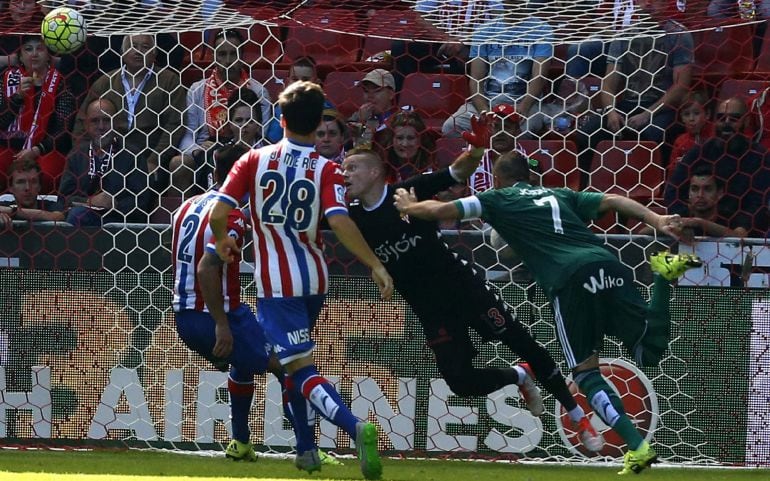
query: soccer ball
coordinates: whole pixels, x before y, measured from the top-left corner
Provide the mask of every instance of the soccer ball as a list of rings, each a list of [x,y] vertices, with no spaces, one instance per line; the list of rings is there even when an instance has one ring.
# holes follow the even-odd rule
[[[73,9],[65,7],[61,7],[53,10],[48,13],[43,20],[41,26],[41,34],[47,47],[52,51],[59,54],[71,53],[82,47],[86,39],[86,23],[84,18],[80,13]]]

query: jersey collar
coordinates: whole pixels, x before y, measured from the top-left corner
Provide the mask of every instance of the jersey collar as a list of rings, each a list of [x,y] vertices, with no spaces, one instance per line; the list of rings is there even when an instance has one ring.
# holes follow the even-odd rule
[[[377,201],[374,205],[367,207],[362,201],[361,205],[364,209],[366,211],[373,211],[380,207],[385,201],[388,193],[388,185],[384,183],[383,187],[383,191],[381,196],[378,202]]]

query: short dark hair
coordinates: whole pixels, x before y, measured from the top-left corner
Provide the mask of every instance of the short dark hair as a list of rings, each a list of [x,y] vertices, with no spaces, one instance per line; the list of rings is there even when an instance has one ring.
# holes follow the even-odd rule
[[[7,172],[8,179],[10,180],[15,172],[25,172],[31,170],[35,170],[39,173],[42,171],[37,161],[29,159],[24,159],[22,160],[16,160],[11,163],[8,167]]]
[[[215,166],[216,182],[220,184],[224,181],[235,162],[242,157],[245,153],[249,151],[249,148],[242,144],[231,143],[224,146],[215,153]]]
[[[247,87],[243,87],[233,91],[228,98],[228,115],[232,114],[235,108],[242,106],[247,106],[254,112],[256,109],[255,119],[258,123],[262,124],[262,112],[260,104],[260,98],[254,91]]]
[[[690,178],[697,176],[713,177],[715,181],[716,186],[720,189],[724,188],[725,184],[724,179],[717,175],[715,173],[714,169],[712,165],[708,163],[695,163],[690,171]],[[689,186],[689,180],[688,182],[688,188]]]
[[[291,67],[306,67],[315,69],[317,68],[317,64],[314,58],[310,56],[303,56],[296,59],[291,63]]]
[[[213,45],[216,45],[217,41],[221,39],[225,39],[229,37],[235,37],[238,41],[239,48],[244,42],[244,37],[242,33],[238,30],[232,29],[223,29],[218,32],[215,36],[213,40]]]
[[[505,181],[529,181],[530,169],[529,158],[516,150],[512,150],[500,156],[495,162],[493,168],[494,175]]]
[[[321,121],[325,100],[323,91],[319,85],[312,82],[300,81],[291,84],[280,94],[278,102],[288,130],[299,135],[308,135],[314,133]]]

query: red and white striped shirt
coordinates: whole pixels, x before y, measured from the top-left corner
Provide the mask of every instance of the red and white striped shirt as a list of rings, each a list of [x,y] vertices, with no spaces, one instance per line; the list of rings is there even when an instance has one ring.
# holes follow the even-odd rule
[[[313,145],[301,145],[285,138],[277,144],[251,150],[235,163],[219,193],[219,199],[237,208],[237,200],[249,194],[251,215],[253,223],[255,258],[255,277],[259,297],[297,297],[326,293],[328,289],[328,270],[323,253],[323,242],[319,225],[321,217],[347,213],[345,198],[346,191],[339,165],[319,155]]]
[[[186,200],[174,214],[172,218],[173,239],[172,244],[172,264],[174,275],[174,292],[172,304],[175,313],[188,309],[208,312],[202,295],[197,273],[197,265],[206,250],[216,255],[213,234],[209,225],[210,210],[218,199],[217,191],[211,191]],[[236,309],[240,304],[239,259],[232,263],[223,265],[222,280],[222,291],[224,298],[224,312]],[[247,222],[240,210],[234,209],[228,217],[228,235],[236,239],[240,248],[243,244]]]

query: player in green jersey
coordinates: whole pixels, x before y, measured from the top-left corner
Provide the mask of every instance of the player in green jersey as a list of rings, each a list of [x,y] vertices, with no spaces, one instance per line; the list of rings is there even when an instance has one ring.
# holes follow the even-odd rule
[[[396,207],[405,215],[429,220],[484,219],[517,254],[546,294],[553,308],[558,337],[574,379],[599,417],[626,441],[628,448],[620,474],[638,473],[657,460],[657,454],[643,438],[625,413],[621,400],[600,373],[598,353],[605,335],[613,335],[621,340],[630,355],[641,366],[657,366],[668,346],[670,335],[669,303],[671,282],[679,277],[688,269],[702,265],[700,259],[691,255],[675,255],[664,252],[653,255],[650,260],[654,276],[653,293],[648,306],[633,284],[633,273],[605,248],[603,241],[585,225],[591,219],[599,219],[606,211],[616,211],[625,216],[642,220],[663,235],[679,238],[682,225],[679,215],[659,215],[636,201],[617,195],[546,188],[529,184],[530,169],[527,158],[514,151],[502,155],[494,165],[495,189],[448,203],[432,200],[417,202],[413,194],[400,188],[394,196]]]

